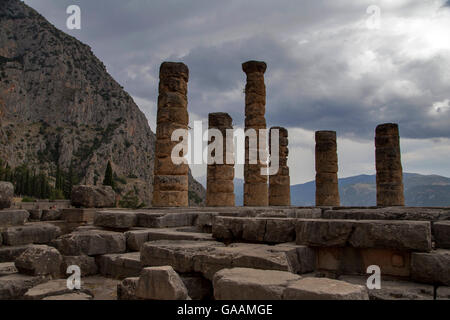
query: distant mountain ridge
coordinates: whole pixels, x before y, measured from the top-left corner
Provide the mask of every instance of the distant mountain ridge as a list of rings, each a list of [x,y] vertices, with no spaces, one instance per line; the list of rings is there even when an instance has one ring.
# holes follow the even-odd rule
[[[405,197],[406,206],[450,206],[450,178],[437,175],[424,175],[413,173],[404,173]],[[339,179],[339,188],[342,206],[372,206],[376,205],[376,175],[359,175],[350,177]],[[315,181],[311,181],[306,183],[291,186],[291,199],[292,205],[299,206],[315,206]],[[245,182],[241,179],[235,179],[235,183],[236,205],[243,205],[243,184]],[[205,182],[204,178],[199,181]]]

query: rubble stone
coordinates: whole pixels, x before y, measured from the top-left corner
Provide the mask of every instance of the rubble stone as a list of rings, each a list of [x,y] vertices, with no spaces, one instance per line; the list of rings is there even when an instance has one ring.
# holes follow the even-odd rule
[[[412,253],[411,260],[411,278],[415,281],[432,284],[440,284],[450,286],[450,250],[439,249],[428,253]]]
[[[51,276],[55,278],[61,275],[61,266],[63,259],[60,253],[54,248],[44,245],[34,245],[29,248],[22,253],[15,261],[15,265],[19,272],[26,274],[37,276]]]
[[[74,232],[60,237],[56,240],[54,242],[55,247],[64,255],[69,256],[75,256],[84,255],[93,256],[114,253],[122,253],[126,251],[126,242],[124,233],[101,230],[85,230],[87,231]]]
[[[309,278],[304,278],[291,283],[288,286],[284,291],[283,295],[283,299],[288,300],[368,300],[368,296],[366,288],[364,286],[351,284],[346,282],[332,279],[320,278],[315,278],[307,277]]]
[[[186,287],[177,273],[169,266],[164,266],[160,267],[144,268],[139,278],[136,292],[136,296],[143,299],[154,300],[188,300],[188,293]]]
[[[298,219],[296,227],[296,242],[300,244],[314,246],[323,246],[328,247],[333,246],[340,247],[351,246],[357,248],[387,248],[404,250],[431,251],[431,228],[429,222],[406,221],[359,220],[344,220]]]
[[[214,294],[215,300],[282,300],[285,288],[292,282],[302,278],[299,276],[288,272],[269,270],[262,270],[246,268],[234,268],[230,269],[224,269],[219,271],[215,274],[213,280]]]
[[[136,226],[138,219],[136,213],[132,211],[99,211],[95,213],[94,220],[94,225],[99,227],[119,229],[128,229]]]
[[[433,223],[433,235],[436,245],[437,249],[438,248],[450,249],[450,221],[443,221],[441,222],[437,222]]]
[[[29,218],[29,214],[28,211],[24,210],[18,210],[6,209],[8,210],[3,209],[5,210],[0,210],[0,227],[16,226],[23,225],[24,225],[28,218]]]
[[[37,223],[35,224],[31,223],[23,226],[10,227],[5,230],[2,234],[3,238],[3,243],[9,246],[18,246],[28,244],[46,244],[59,236],[61,232],[59,228],[51,224]]]
[[[109,186],[103,186],[79,185],[73,187],[71,195],[71,204],[76,207],[93,208],[111,208],[116,206],[116,196],[114,190]]]

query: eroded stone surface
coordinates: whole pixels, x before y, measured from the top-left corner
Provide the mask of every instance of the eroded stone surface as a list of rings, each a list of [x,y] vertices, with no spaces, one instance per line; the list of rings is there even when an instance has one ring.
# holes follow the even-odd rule
[[[367,291],[371,300],[434,300],[434,287],[430,285],[411,282],[398,280],[386,280],[382,278],[381,281],[381,289],[367,289]],[[366,286],[368,276],[342,276],[338,279],[346,282],[363,286]]]
[[[405,202],[404,197],[403,174],[400,146],[399,129],[397,124],[388,123],[377,126],[375,134],[376,160],[376,173],[377,195],[377,206],[404,206]]]
[[[133,253],[114,254],[110,254],[99,256],[96,259],[100,274],[111,277],[117,279],[123,279],[129,277],[133,277],[137,276],[141,273],[142,267],[140,260],[140,252],[131,252]]]
[[[0,262],[14,262],[16,258],[28,248],[31,246],[29,245],[24,245],[20,246],[0,246]]]
[[[173,148],[180,142],[176,141],[172,141],[172,133],[178,129],[183,129],[187,132],[189,120],[189,115],[187,111],[187,85],[189,77],[189,69],[184,63],[165,62],[161,64],[159,76],[159,87],[156,137],[154,179],[153,198],[152,203],[154,207],[186,207],[189,205],[188,188],[188,173],[189,169],[187,163],[175,163],[172,159],[172,154]],[[183,158],[183,149],[176,155]]]
[[[216,273],[213,280],[214,296],[216,300],[281,300],[283,297],[283,293],[290,283],[300,279],[300,276],[288,272],[269,270],[262,270],[246,268],[235,268],[231,269],[224,269]]]
[[[128,229],[136,226],[138,220],[135,212],[131,211],[108,211],[99,211],[95,213],[94,220],[94,225],[100,227],[120,229]]]
[[[316,182],[316,206],[340,206],[340,201],[338,185],[338,175],[337,177],[338,167],[337,147],[336,138],[336,132],[332,131],[317,131],[315,134],[315,139],[316,143],[315,150]]]
[[[114,190],[109,186],[78,185],[73,187],[71,197],[71,204],[76,207],[93,208],[108,208],[115,207],[116,203],[115,194]]]
[[[91,256],[113,253],[122,253],[126,251],[126,242],[124,233],[101,230],[86,230],[64,235],[53,242],[55,246],[63,255],[72,256],[86,255]]]
[[[136,300],[140,299],[136,296],[136,292],[139,280],[139,277],[131,277],[125,279],[117,285],[117,299],[120,300]]]
[[[17,226],[22,225],[26,222],[29,217],[29,215],[28,211],[24,210],[19,210],[3,209],[5,210],[0,210],[0,227]]]
[[[62,301],[67,300],[71,301],[88,300],[92,300],[92,296],[86,293],[78,292],[74,292],[76,293],[66,293],[66,294],[50,296],[42,299],[43,300],[53,300]]]
[[[450,249],[450,221],[443,221],[441,222],[437,222],[433,223],[433,235],[436,245],[437,249],[438,248]]]
[[[67,274],[67,270],[69,266],[76,266],[80,267],[81,272],[81,276],[84,277],[97,274],[98,272],[98,268],[94,257],[90,257],[86,255],[81,255],[79,256],[64,256],[63,259],[62,270],[62,274]]]
[[[217,216],[214,220],[212,231],[213,237],[220,240],[237,242],[242,241],[268,243],[282,243],[295,241],[295,220],[286,218],[251,218],[227,217]]]
[[[450,209],[446,208],[425,208],[403,207],[383,207],[381,208],[347,208],[343,209],[341,208],[325,210],[322,215],[322,218],[327,219],[340,219],[363,220],[404,220],[427,221],[450,220]]]
[[[307,247],[284,244],[273,246],[256,244],[248,244],[238,243],[227,246],[220,242],[186,241],[156,241],[146,243],[142,246],[141,253],[141,261],[144,266],[158,266],[171,265],[177,272],[184,273],[200,273],[206,278],[211,280],[214,274],[218,271],[224,268],[242,267],[286,271],[297,273],[304,273],[312,271],[314,263],[314,255]]]
[[[450,300],[450,287],[444,287],[442,286],[437,288],[436,297],[437,300]]]
[[[13,274],[0,277],[0,300],[9,300],[18,299],[22,297],[28,289],[34,286],[44,282],[48,281],[48,278],[39,276],[32,276],[21,274]]]
[[[0,277],[3,276],[17,273],[18,272],[15,266],[14,262],[2,262],[4,263],[0,263]]]
[[[53,296],[58,296],[68,294],[77,294],[73,290],[69,289],[67,285],[67,279],[57,279],[59,280],[54,280],[44,283],[40,284],[29,289],[24,295],[24,299],[29,300],[41,300],[48,297]],[[90,292],[82,289],[76,292],[90,294]]]
[[[296,224],[296,243],[314,246],[334,246],[341,247],[350,246],[358,248],[387,248],[404,250],[431,251],[431,228],[429,222],[404,221],[357,220],[345,220],[299,219]]]
[[[421,282],[433,284],[442,284],[450,287],[450,250],[439,249],[428,253],[412,253],[411,260],[411,278],[416,281]]]
[[[15,261],[15,265],[19,272],[22,273],[37,276],[51,276],[55,278],[60,276],[61,272],[61,266],[63,259],[60,253],[54,248],[44,245],[33,245],[24,251]]]
[[[44,244],[48,243],[59,236],[61,232],[60,228],[48,223],[31,223],[23,226],[10,227],[5,230],[2,234],[3,238],[3,243],[10,246],[18,246],[28,244]]]
[[[288,300],[368,300],[368,295],[365,287],[363,286],[351,284],[346,282],[332,279],[307,277],[288,284],[290,285],[284,290],[283,299]]]
[[[188,292],[182,280],[172,267],[168,266],[163,266],[159,267],[144,268],[140,275],[136,291],[136,296],[143,299],[156,300],[184,300],[188,299]]]

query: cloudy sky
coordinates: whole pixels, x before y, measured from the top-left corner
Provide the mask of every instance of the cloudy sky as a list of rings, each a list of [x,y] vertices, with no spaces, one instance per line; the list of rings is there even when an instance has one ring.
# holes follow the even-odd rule
[[[450,0],[276,0],[128,0],[24,0],[59,28],[91,46],[94,52],[105,64],[112,75],[132,96],[147,116],[154,132],[155,123],[159,65],[163,61],[184,61],[190,68],[189,105],[191,120],[206,120],[208,112],[229,112],[236,126],[243,126],[245,74],[241,71],[241,63],[250,60],[265,60],[269,66],[266,74],[268,126],[279,125],[289,128],[291,181],[294,185],[314,179],[314,130],[337,130],[340,177],[374,173],[374,130],[377,124],[396,121],[400,125],[403,166],[405,171],[450,176]],[[68,30],[66,8],[74,3],[81,8],[81,30]],[[193,175],[203,176],[205,167],[196,167]]]

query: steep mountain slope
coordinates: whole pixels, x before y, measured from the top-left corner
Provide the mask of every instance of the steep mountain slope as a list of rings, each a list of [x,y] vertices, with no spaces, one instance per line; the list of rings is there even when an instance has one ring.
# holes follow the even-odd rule
[[[0,12],[0,156],[14,167],[25,163],[32,167],[50,174],[55,171],[57,165],[67,170],[71,164],[83,183],[92,184],[101,182],[109,159],[116,174],[128,183],[121,186],[123,193],[134,189],[143,201],[150,203],[152,187],[155,137],[148,124],[147,120],[128,93],[110,76],[102,62],[94,56],[90,47],[57,29],[35,11],[19,0],[1,0]],[[191,179],[193,191],[201,197],[204,190],[195,180]]]

